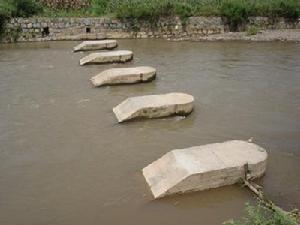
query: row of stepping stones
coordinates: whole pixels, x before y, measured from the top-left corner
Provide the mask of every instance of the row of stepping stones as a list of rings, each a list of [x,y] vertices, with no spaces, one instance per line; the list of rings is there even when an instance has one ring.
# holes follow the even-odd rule
[[[168,94],[154,95],[140,96],[129,98],[125,100],[117,106],[112,109],[117,118],[118,122],[122,122],[139,118],[155,118],[164,117],[172,115],[176,115],[185,116],[191,113],[193,109],[194,97],[184,93],[166,93]],[[127,68],[114,68],[106,70],[91,78],[92,84],[96,87],[107,85],[115,85],[139,83],[153,81],[156,77],[156,69],[148,66],[139,66],[141,67]],[[105,51],[92,53],[80,59],[80,65],[111,63],[122,63],[127,62],[133,59],[133,52],[128,50],[115,50],[113,51]],[[80,51],[99,50],[110,50],[116,48],[118,45],[116,40],[102,40],[98,41],[85,41],[73,48],[74,52]]]
[[[158,198],[177,193],[205,190],[235,183],[240,181],[245,175],[249,178],[256,178],[261,176],[265,173],[267,156],[266,150],[255,144],[244,141],[236,140],[183,149],[172,150],[143,169],[143,175],[150,188],[154,198]],[[117,118],[118,122],[126,121],[138,118],[155,118],[173,115],[187,115],[192,112],[194,99],[193,96],[183,93],[169,93],[167,94],[140,96],[128,98],[114,108],[113,111]],[[96,87],[107,85],[130,84],[146,82],[154,80],[156,76],[156,69],[151,67],[142,66],[131,68],[115,68],[106,70],[91,78],[92,84]],[[133,59],[133,52],[126,50],[120,50],[118,51],[104,51],[90,54],[80,60],[80,65],[103,63],[121,63],[129,61]],[[117,47],[117,42],[114,40],[102,40],[100,41],[85,41],[74,48],[74,51],[101,50],[109,50]]]

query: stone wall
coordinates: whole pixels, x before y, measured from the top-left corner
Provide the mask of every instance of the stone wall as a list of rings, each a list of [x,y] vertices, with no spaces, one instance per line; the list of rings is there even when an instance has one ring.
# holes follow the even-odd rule
[[[260,28],[263,29],[275,30],[284,29],[300,29],[300,18],[297,20],[290,20],[283,18],[279,18],[273,19],[266,17],[249,17],[249,25],[255,25]]]
[[[19,41],[37,41],[60,40],[74,40],[110,38],[163,38],[177,40],[197,39],[197,38],[214,34],[221,34],[229,31],[226,21],[219,17],[191,17],[183,22],[177,17],[173,18],[162,18],[156,24],[145,21],[135,22],[129,20],[125,21],[101,17],[96,18],[15,18],[11,20],[7,27],[8,38],[5,41],[12,41],[12,39]],[[300,21],[286,21],[281,18],[275,21],[269,19],[264,17],[249,18],[250,22],[249,24],[258,26],[263,29],[291,29],[295,28],[300,29]]]

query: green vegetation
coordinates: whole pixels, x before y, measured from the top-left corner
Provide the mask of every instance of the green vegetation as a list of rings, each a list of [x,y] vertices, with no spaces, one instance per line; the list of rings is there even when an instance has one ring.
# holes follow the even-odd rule
[[[10,17],[11,13],[10,14],[11,10],[10,8],[11,6],[2,0],[0,2],[0,38],[3,35],[4,31],[5,24],[7,19]]]
[[[5,33],[5,26],[7,21],[12,17],[28,17],[36,14],[42,10],[42,8],[32,0],[0,0],[0,39]]]
[[[240,220],[233,220],[227,221],[223,224],[230,225],[296,225],[298,224],[295,218],[289,214],[284,214],[281,212],[276,210],[272,210],[261,205],[256,205],[256,206],[248,204],[246,204],[246,210],[245,208],[246,215]]]
[[[1,16],[10,17],[26,17],[31,16],[36,14],[42,10],[41,6],[36,3],[32,0],[0,0],[0,14]]]
[[[230,28],[235,31],[238,29],[238,26],[245,24],[250,16],[267,16],[272,18],[283,17],[294,19],[300,18],[300,0],[146,0],[91,0],[91,12],[96,16],[107,14],[111,14],[118,18],[127,19],[147,20],[151,21],[156,20],[160,17],[175,16],[175,15],[179,16],[183,19],[192,16],[221,16],[227,18]]]
[[[52,9],[47,7],[43,7],[43,10],[40,11],[38,15],[38,16],[47,17],[90,17],[92,13],[91,10],[92,9],[74,9],[70,10],[62,9]]]
[[[141,0],[110,0],[106,1],[102,0],[92,0],[91,8],[97,10],[93,10],[94,15],[108,14],[112,14],[119,18],[151,19],[155,19],[159,17],[172,16],[177,15],[181,17],[184,17],[200,15],[215,15],[219,13],[213,8],[218,5],[219,0],[147,0],[149,1]],[[105,4],[102,3],[105,2]]]
[[[172,15],[187,16],[214,15],[221,15],[234,18],[240,17],[244,18],[247,16],[264,16],[279,17],[298,18],[300,14],[300,0],[146,0],[91,0],[91,9],[95,15],[102,15],[108,13],[112,13],[121,18],[147,18],[157,16],[168,16]]]
[[[254,2],[250,1],[242,0],[224,0],[220,5],[220,14],[228,19],[229,27],[230,25],[231,30],[238,30],[238,26],[247,22],[249,16],[251,16],[253,8],[254,8]]]
[[[221,16],[227,19],[229,25],[232,31],[236,31],[240,26],[245,25],[248,21],[248,17],[253,16],[267,16],[272,18],[283,17],[294,20],[300,17],[300,0],[90,0],[90,7],[83,9],[51,9],[46,7],[42,7],[33,0],[0,0],[0,31],[2,35],[6,20],[7,21],[9,18],[18,16],[23,17],[31,16],[37,14],[40,16],[57,17],[76,17],[99,16],[108,15],[122,19],[131,19],[132,21],[145,20],[152,22],[156,22],[160,17],[179,16],[184,20],[190,16]]]
[[[108,4],[110,2],[107,0],[108,1],[100,0],[91,0],[91,5],[92,13],[95,15],[102,15],[106,13]]]
[[[266,16],[274,18],[279,17],[284,17],[292,19],[300,18],[300,0],[90,0],[90,8],[78,10],[71,9],[69,10],[44,8],[44,10],[40,12],[40,15],[47,16],[77,16],[82,17],[90,15],[97,16],[109,15],[123,19],[138,19],[151,20],[167,16],[180,16],[182,19],[190,16],[221,16],[226,17],[233,28],[242,23],[246,22],[249,16]]]
[[[246,32],[248,36],[252,35],[256,35],[259,31],[259,27],[254,25],[251,25],[247,27]]]

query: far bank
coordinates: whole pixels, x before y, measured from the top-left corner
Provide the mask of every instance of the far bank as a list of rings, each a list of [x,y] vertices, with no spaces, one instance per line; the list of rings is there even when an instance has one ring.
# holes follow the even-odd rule
[[[154,22],[143,20],[130,20],[114,19],[106,17],[74,18],[67,17],[61,18],[31,17],[33,18],[13,18],[8,22],[4,42],[21,42],[69,40],[101,39],[108,38],[161,38],[169,40],[182,41],[180,40],[209,41],[244,40],[249,41],[300,41],[300,19],[292,20],[281,18],[273,19],[266,17],[249,17],[248,23],[238,29],[245,32],[230,32],[230,27],[226,18],[218,17],[189,17],[183,21],[178,17],[171,17],[161,18]]]

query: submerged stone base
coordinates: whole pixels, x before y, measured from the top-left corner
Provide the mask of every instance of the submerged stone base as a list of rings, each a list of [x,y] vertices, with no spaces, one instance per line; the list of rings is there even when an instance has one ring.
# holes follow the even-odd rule
[[[96,87],[107,85],[129,84],[139,83],[151,81],[151,80],[155,79],[156,73],[156,69],[151,67],[143,66],[142,67],[126,68],[114,68],[106,70],[91,78],[91,80],[92,84]]]
[[[117,41],[115,40],[100,40],[98,41],[85,41],[74,47],[73,50],[74,52],[81,51],[86,51],[99,50],[103,50],[112,49],[117,47]]]
[[[111,51],[95,53],[92,53],[88,55],[81,59],[80,60],[80,64],[81,66],[89,64],[95,64],[114,63],[123,63],[132,60],[133,56],[133,55],[132,51],[126,50],[120,50],[116,51]]]
[[[113,112],[114,112],[118,120],[118,122],[122,122],[142,118],[157,118],[169,116],[174,115],[183,115],[181,116],[187,115],[191,113],[193,109],[194,97],[190,95],[182,93],[170,93],[166,94],[156,95],[151,95],[132,97],[127,99],[117,106],[113,108]]]

